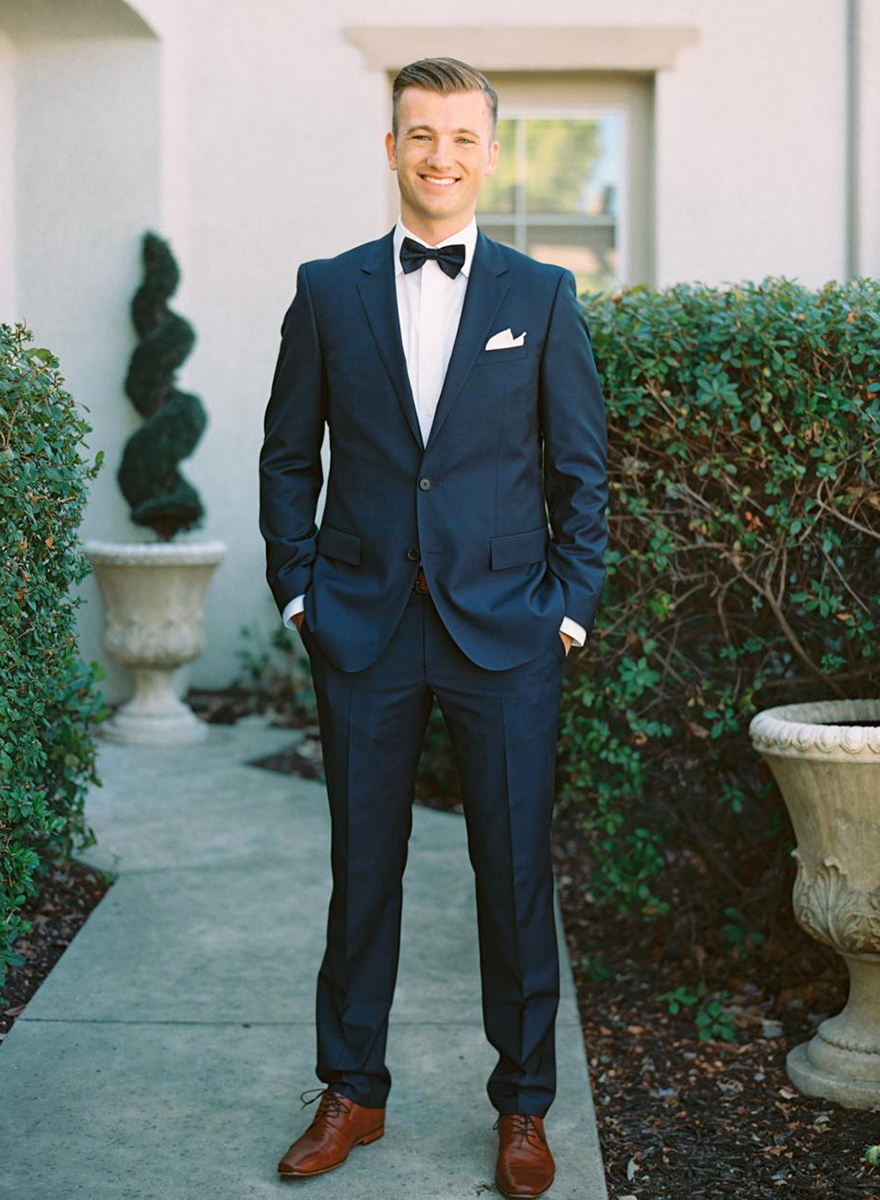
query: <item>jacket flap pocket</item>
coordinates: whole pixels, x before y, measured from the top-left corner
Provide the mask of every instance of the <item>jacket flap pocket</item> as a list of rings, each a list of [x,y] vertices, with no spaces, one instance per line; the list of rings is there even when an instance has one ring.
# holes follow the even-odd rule
[[[545,526],[540,528],[525,532],[495,537],[490,540],[491,569],[496,569],[545,561],[549,539],[549,529]]]
[[[322,523],[317,536],[317,549],[319,553],[355,565],[359,565],[361,553],[361,539],[359,535],[340,530]]]

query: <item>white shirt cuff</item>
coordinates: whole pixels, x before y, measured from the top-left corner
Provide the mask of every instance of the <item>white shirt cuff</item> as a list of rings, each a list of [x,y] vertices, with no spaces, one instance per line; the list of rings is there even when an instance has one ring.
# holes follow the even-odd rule
[[[581,625],[570,618],[564,616],[560,628],[560,632],[563,632],[571,636],[575,645],[581,647],[585,644],[586,638],[586,631]]]
[[[296,629],[296,625],[292,618],[295,614],[304,611],[304,592],[290,601],[285,607],[282,614],[282,619],[283,623],[287,628]]]

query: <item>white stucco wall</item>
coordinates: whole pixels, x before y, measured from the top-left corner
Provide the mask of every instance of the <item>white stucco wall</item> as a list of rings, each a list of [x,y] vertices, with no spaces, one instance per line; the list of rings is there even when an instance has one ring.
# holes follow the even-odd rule
[[[659,76],[657,94],[658,285],[691,279],[713,283],[785,274],[813,287],[842,274],[844,262],[844,2],[781,0],[738,3],[708,2],[693,6],[703,34],[700,46],[683,52],[677,69]]]
[[[858,45],[858,62],[859,84],[857,117],[861,150],[858,166],[859,220],[858,225],[859,273],[874,276],[880,276],[880,75],[876,68],[880,47],[880,5],[870,0],[862,0]]]
[[[58,351],[71,389],[91,410],[93,452],[103,447],[108,461],[95,488],[82,535],[128,540],[151,537],[131,525],[114,477],[123,441],[139,421],[121,389],[134,340],[127,308],[140,279],[139,240],[147,227],[169,237],[184,276],[172,306],[194,324],[199,339],[177,382],[202,397],[210,423],[192,459],[181,468],[201,493],[209,518],[197,537],[225,540],[229,556],[214,578],[207,606],[208,650],[180,682],[219,687],[235,675],[243,624],[270,633],[280,621],[264,581],[264,551],[257,524],[257,461],[282,316],[290,301],[299,262],[332,254],[387,231],[389,174],[382,140],[390,120],[385,72],[365,67],[362,52],[344,38],[346,25],[497,25],[499,38],[509,25],[695,25],[701,40],[679,52],[674,68],[658,73],[655,88],[655,283],[694,279],[715,283],[784,273],[812,286],[844,275],[844,0],[652,0],[447,0],[442,9],[408,0],[337,0],[318,6],[271,0],[146,0],[134,6],[150,29],[103,36],[25,39],[4,17],[10,0],[0,2],[0,72],[0,135],[15,130],[14,213],[0,188],[0,266],[15,264],[0,280],[0,320],[27,318],[40,342]],[[862,271],[880,274],[880,222],[877,150],[864,151]],[[100,608],[93,579],[86,581],[81,612],[82,656],[107,661],[99,644]],[[880,127],[880,94],[875,80],[866,80],[861,102],[864,129]],[[104,691],[112,701],[125,693],[126,675],[110,665]],[[880,54],[880,20],[871,13],[862,34]],[[88,0],[90,21],[110,12],[110,0]],[[442,42],[426,39],[422,54],[451,52]]]
[[[12,41],[0,27],[0,283],[7,306],[4,311],[13,313],[16,308],[16,274],[14,254],[14,211],[15,173],[14,169],[16,112],[15,81],[15,53]]]

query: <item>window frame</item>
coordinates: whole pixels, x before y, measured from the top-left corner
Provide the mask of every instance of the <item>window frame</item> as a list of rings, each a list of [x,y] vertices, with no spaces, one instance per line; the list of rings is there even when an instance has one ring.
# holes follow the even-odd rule
[[[499,107],[498,120],[513,120],[518,122],[515,134],[517,151],[515,169],[517,186],[514,213],[485,213],[480,211],[478,195],[476,216],[477,222],[491,236],[492,227],[513,226],[516,235],[515,248],[526,254],[528,229],[544,225],[558,227],[568,225],[578,228],[609,224],[606,220],[593,218],[586,214],[529,214],[524,207],[524,179],[520,178],[521,164],[525,162],[525,121],[530,119],[569,120],[595,120],[611,116],[618,117],[621,123],[620,162],[621,175],[617,199],[617,216],[614,225],[617,256],[617,270],[613,277],[617,288],[625,286],[629,276],[630,181],[629,176],[631,125],[629,109],[623,104],[560,105],[536,103],[503,105]]]

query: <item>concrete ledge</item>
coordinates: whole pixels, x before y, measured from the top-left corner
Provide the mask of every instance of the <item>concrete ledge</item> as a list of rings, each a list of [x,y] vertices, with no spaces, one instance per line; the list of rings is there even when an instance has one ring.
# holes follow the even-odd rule
[[[395,72],[411,61],[439,54],[455,57],[476,65],[482,70],[562,71],[592,69],[648,72],[673,68],[679,51],[700,41],[700,28],[692,25],[645,25],[623,26],[601,25],[512,25],[502,23],[492,26],[346,26],[343,31],[347,40],[361,50],[368,68]]]

